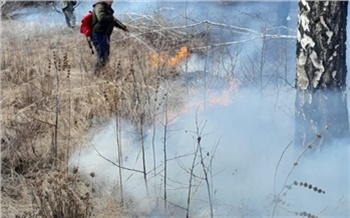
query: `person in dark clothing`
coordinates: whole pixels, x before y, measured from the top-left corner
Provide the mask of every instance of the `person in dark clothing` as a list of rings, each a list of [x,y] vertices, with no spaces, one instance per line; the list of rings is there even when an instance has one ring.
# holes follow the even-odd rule
[[[108,1],[100,1],[93,5],[93,10],[94,12],[92,18],[92,36],[91,38],[97,52],[97,61],[95,67],[95,74],[98,74],[99,70],[105,66],[108,60],[110,52],[110,37],[113,31],[113,28],[116,27],[126,32],[129,32],[128,28],[118,20],[114,16],[114,11],[111,6],[114,0]]]
[[[62,10],[64,14],[67,26],[71,28],[73,28],[75,27],[76,19],[74,12],[74,6],[75,6],[77,2],[75,1],[65,1],[61,0],[60,2]]]

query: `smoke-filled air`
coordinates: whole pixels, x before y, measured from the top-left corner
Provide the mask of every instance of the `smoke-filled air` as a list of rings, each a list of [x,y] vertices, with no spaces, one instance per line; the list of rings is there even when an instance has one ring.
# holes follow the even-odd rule
[[[1,207],[5,218],[15,214],[29,214],[34,217],[34,210],[42,217],[60,214],[64,217],[76,217],[57,202],[73,198],[66,205],[81,204],[74,213],[83,208],[79,217],[333,217],[350,217],[349,138],[338,139],[323,147],[318,146],[323,139],[321,131],[306,147],[295,144],[296,50],[298,11],[298,2],[200,1],[113,1],[114,14],[130,29],[127,34],[115,28],[111,41],[111,56],[105,72],[96,76],[92,74],[95,57],[91,52],[84,36],[79,33],[80,20],[91,9],[94,2],[79,2],[75,10],[77,25],[73,30],[67,28],[58,3],[14,9],[3,22],[14,24],[12,31],[2,27],[5,40],[12,41],[10,34],[23,34],[15,37],[22,43],[38,39],[47,33],[56,35],[40,45],[39,41],[31,56],[48,49],[47,57],[38,60],[46,70],[28,71],[23,82],[34,86],[19,85],[9,66],[20,62],[10,61],[10,47],[3,45],[2,90],[2,117],[6,122],[2,136],[3,163],[2,172],[3,188],[14,183],[13,174],[34,181],[25,189],[28,194],[33,186],[33,201],[27,196],[24,205],[36,205],[19,210],[7,203]],[[15,142],[16,130],[10,123],[19,125],[27,119],[26,132],[32,122],[38,122],[35,133],[27,133],[27,137],[37,134],[29,143],[25,155],[16,156],[14,151],[6,147]],[[29,33],[14,26],[20,24],[39,29],[37,33]],[[17,161],[22,164],[35,165],[36,169],[18,171]],[[21,93],[29,103],[21,105],[14,94]],[[42,206],[45,193],[52,199],[46,208]],[[6,191],[2,195],[7,199],[18,199]],[[11,94],[13,84],[22,88]],[[56,65],[67,63],[55,74]],[[33,88],[37,97],[27,97]],[[47,188],[43,192],[36,183]],[[16,162],[6,155],[15,155]],[[53,169],[57,170],[57,174],[47,173]],[[46,22],[40,29],[35,25]],[[50,95],[37,94],[43,90]],[[66,39],[70,46],[64,46]]]

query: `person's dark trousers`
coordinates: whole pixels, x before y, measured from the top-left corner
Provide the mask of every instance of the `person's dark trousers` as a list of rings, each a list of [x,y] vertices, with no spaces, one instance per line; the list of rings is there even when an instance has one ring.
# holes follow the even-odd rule
[[[97,61],[95,67],[95,73],[96,73],[102,68],[105,66],[108,60],[110,52],[110,37],[107,35],[106,34],[93,32],[92,35],[92,41],[94,45],[97,52]]]

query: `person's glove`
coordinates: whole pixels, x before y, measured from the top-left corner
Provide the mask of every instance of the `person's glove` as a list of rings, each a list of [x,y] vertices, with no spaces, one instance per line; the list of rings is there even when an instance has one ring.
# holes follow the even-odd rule
[[[124,32],[129,32],[129,29],[126,27],[124,30]]]

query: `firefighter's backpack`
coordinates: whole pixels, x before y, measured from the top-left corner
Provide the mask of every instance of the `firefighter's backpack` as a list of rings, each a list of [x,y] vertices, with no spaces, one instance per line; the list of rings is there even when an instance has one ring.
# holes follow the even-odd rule
[[[87,37],[91,37],[92,31],[92,11],[90,11],[82,18],[81,23],[80,32]]]
[[[81,21],[80,32],[81,33],[86,36],[87,41],[92,53],[93,55],[94,53],[91,41],[92,29],[93,26],[92,21],[92,11],[89,11],[82,19]]]

